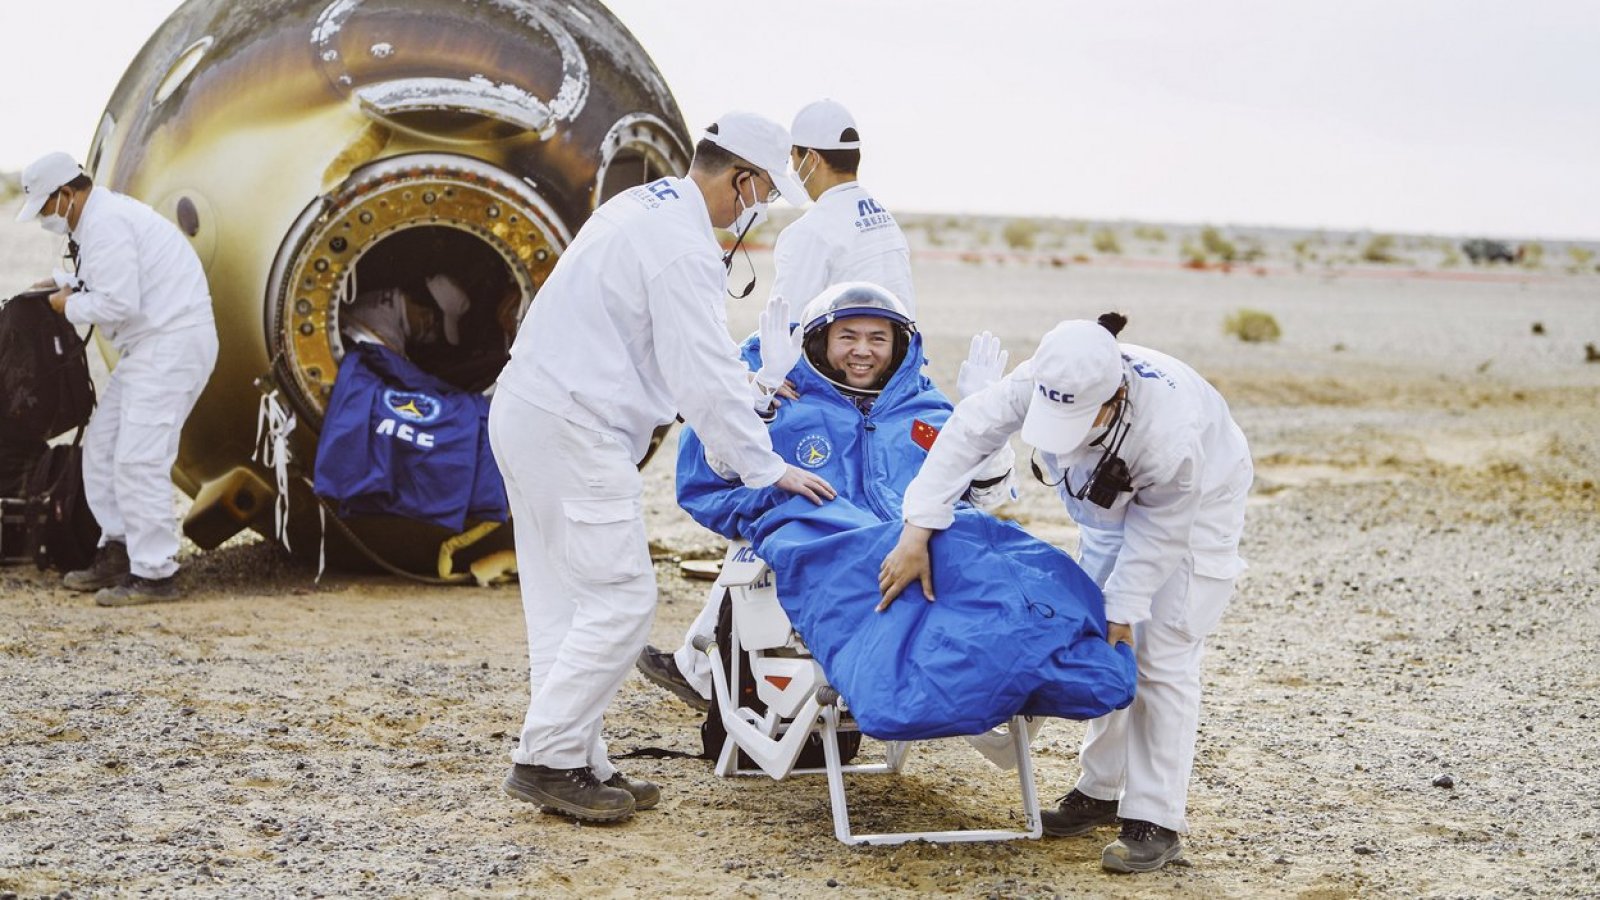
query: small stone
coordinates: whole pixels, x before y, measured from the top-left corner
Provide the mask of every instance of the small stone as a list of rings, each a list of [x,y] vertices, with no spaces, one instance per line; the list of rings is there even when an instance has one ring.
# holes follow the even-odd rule
[[[840,886],[836,879],[830,878],[825,882],[827,887],[834,888]]]
[[[1455,783],[1452,776],[1447,773],[1441,774],[1434,778],[1432,782],[1433,786],[1448,789],[1453,788]]]
[[[1358,855],[1372,855],[1377,852],[1374,848],[1364,845],[1356,845],[1352,851]]]
[[[1289,865],[1290,861],[1286,858],[1281,856],[1274,859],[1274,864],[1281,865]]]

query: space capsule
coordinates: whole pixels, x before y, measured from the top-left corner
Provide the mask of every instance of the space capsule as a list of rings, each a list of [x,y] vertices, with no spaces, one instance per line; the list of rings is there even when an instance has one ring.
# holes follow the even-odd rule
[[[173,477],[194,500],[184,531],[206,550],[245,528],[272,530],[279,483],[258,453],[258,407],[263,387],[274,390],[297,424],[287,442],[297,475],[288,482],[288,534],[295,549],[315,549],[322,526],[308,485],[318,432],[344,349],[340,313],[356,295],[447,273],[473,299],[457,343],[412,357],[423,368],[466,389],[486,390],[498,372],[519,321],[575,232],[598,205],[624,188],[687,170],[691,148],[680,113],[659,72],[625,27],[597,0],[188,0],[151,36],[122,79],[100,121],[85,164],[98,183],[142,200],[177,223],[195,246],[209,278],[221,345],[217,367],[185,428]],[[410,571],[431,571],[442,530],[404,520],[368,519],[348,522],[350,543],[331,535],[332,556],[353,559],[351,541]]]

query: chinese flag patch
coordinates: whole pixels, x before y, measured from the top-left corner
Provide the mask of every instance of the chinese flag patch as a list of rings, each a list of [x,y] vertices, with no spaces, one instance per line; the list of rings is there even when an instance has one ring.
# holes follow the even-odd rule
[[[913,442],[926,451],[930,451],[939,433],[938,428],[920,420],[914,420],[911,430],[911,435]]]

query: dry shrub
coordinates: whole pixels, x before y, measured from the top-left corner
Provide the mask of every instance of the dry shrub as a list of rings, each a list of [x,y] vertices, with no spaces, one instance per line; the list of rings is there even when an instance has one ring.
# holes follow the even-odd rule
[[[1362,260],[1373,263],[1386,264],[1401,262],[1400,258],[1394,253],[1396,241],[1394,236],[1386,234],[1375,234],[1369,240],[1361,255]]]
[[[1263,311],[1251,309],[1239,309],[1226,318],[1223,325],[1224,332],[1237,337],[1243,342],[1268,342],[1277,341],[1281,336],[1281,328],[1271,314]]]
[[[1122,249],[1116,232],[1109,228],[1101,228],[1093,234],[1093,247],[1097,252],[1114,255],[1122,253]]]
[[[1031,250],[1036,246],[1040,230],[1040,224],[1030,219],[1014,219],[1007,222],[1002,231],[1002,238],[1011,249],[1021,251]]]

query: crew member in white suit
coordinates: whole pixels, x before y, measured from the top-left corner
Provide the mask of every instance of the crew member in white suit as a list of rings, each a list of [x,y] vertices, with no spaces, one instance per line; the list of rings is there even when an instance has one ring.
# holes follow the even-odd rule
[[[861,138],[853,117],[842,104],[827,98],[808,104],[796,114],[792,127],[791,165],[814,203],[803,215],[780,232],[774,250],[775,279],[772,291],[798,309],[832,284],[863,280],[886,288],[899,299],[914,319],[916,308],[907,240],[891,213],[856,179],[861,157]]]
[[[44,229],[68,237],[76,272],[56,271],[51,305],[76,325],[98,325],[119,356],[84,434],[83,475],[86,500],[102,531],[101,543],[91,567],[66,574],[62,583],[71,590],[94,591],[101,606],[125,606],[176,599],[179,539],[170,471],[176,461],[181,431],[216,363],[218,342],[208,284],[196,252],[176,225],[139,201],[95,184],[67,153],[51,153],[27,167],[21,180],[26,197],[17,221],[39,220]]]
[[[644,644],[654,612],[656,588],[642,517],[639,471],[653,431],[680,414],[748,486],[773,485],[821,503],[834,495],[826,480],[785,463],[772,449],[752,392],[771,396],[783,374],[750,377],[727,330],[724,305],[725,270],[713,226],[746,234],[778,196],[803,203],[804,194],[787,172],[789,133],[775,122],[749,113],[728,113],[707,129],[697,146],[688,177],[667,177],[623,192],[596,210],[558,261],[515,339],[491,405],[488,431],[510,500],[529,650],[531,697],[505,789],[512,796],[579,819],[618,820],[659,801],[657,786],[625,777],[609,762],[601,735],[602,715]],[[794,333],[787,360],[798,358],[800,334]]]
[[[891,291],[914,320],[915,304],[908,243],[894,218],[856,179],[861,157],[859,129],[849,111],[836,100],[821,98],[798,111],[791,128],[790,164],[814,204],[779,234],[774,253],[776,272],[771,296],[787,302],[798,311],[834,283],[871,282]],[[636,662],[642,674],[697,709],[709,709],[712,680],[709,658],[692,647],[695,636],[712,636],[720,609],[721,589],[712,588],[698,617],[690,625],[679,648],[669,653],[647,645]]]
[[[930,571],[926,547],[932,534],[950,525],[954,503],[979,465],[1016,432],[1036,449],[1046,475],[1080,528],[1080,563],[1105,591],[1108,640],[1133,644],[1138,668],[1137,693],[1131,706],[1090,723],[1081,754],[1082,773],[1074,789],[1044,819],[1048,835],[1076,835],[1122,820],[1120,836],[1102,853],[1102,866],[1116,872],[1156,870],[1179,856],[1201,698],[1199,674],[1204,642],[1222,615],[1244,564],[1238,549],[1253,468],[1248,447],[1222,396],[1190,367],[1172,357],[1114,339],[1126,319],[1110,313],[1099,321],[1063,321],[1044,337],[1033,359],[958,405],[906,495],[902,536],[883,564],[881,583],[886,603],[917,579],[932,600],[939,573]]]

